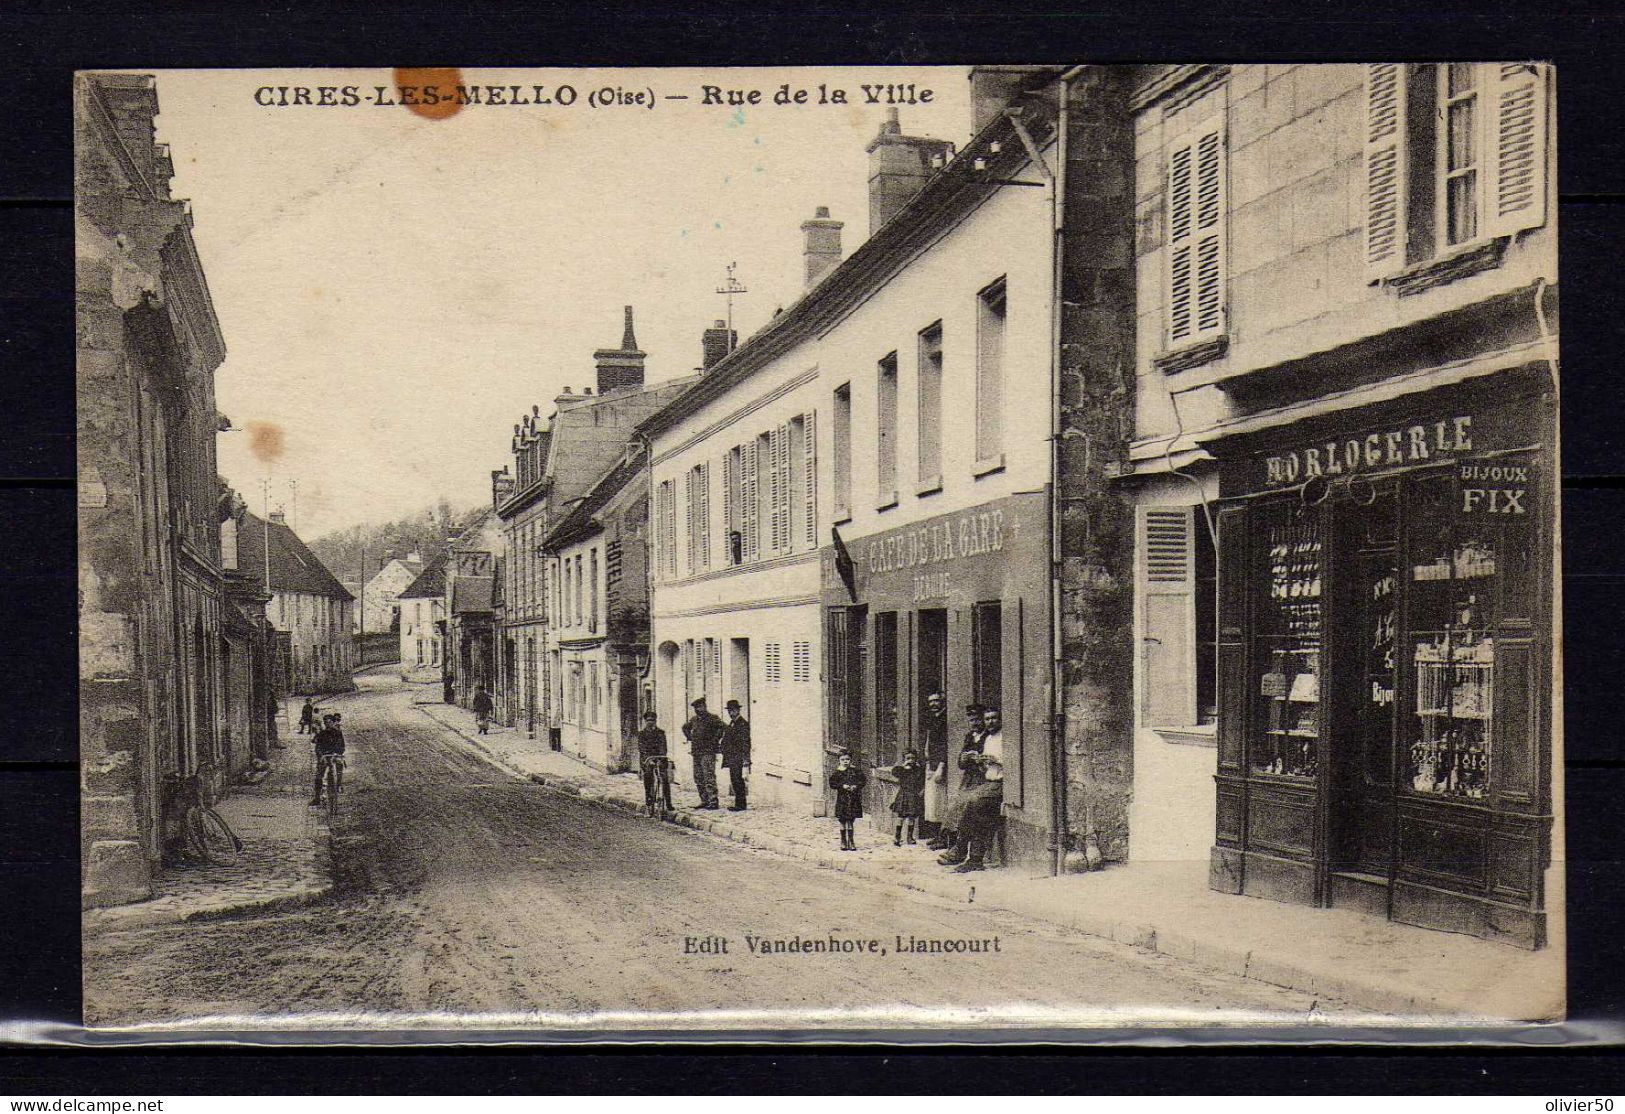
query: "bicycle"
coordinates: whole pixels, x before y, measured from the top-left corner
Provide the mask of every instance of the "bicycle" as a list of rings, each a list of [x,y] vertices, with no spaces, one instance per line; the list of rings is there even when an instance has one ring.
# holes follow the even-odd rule
[[[657,818],[672,810],[670,764],[667,758],[658,756],[643,759],[643,765],[646,815]]]
[[[214,865],[230,865],[236,862],[245,845],[218,812],[202,801],[201,781],[194,775],[180,780],[179,794],[186,804],[181,819],[182,849],[187,856]]]
[[[329,818],[337,816],[339,805],[339,793],[342,786],[345,758],[340,752],[331,754],[320,754],[316,756],[318,776],[327,804]]]

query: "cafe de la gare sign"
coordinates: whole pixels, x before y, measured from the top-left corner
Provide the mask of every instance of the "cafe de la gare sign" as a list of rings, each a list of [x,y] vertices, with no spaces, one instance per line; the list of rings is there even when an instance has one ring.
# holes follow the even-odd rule
[[[1005,580],[1010,560],[1024,543],[1039,544],[1043,541],[1044,505],[1041,497],[1017,496],[865,538],[854,539],[848,543],[857,590],[861,597],[872,592],[917,602],[939,599],[965,591],[994,590]],[[833,586],[836,569],[833,559],[825,568],[825,586]]]

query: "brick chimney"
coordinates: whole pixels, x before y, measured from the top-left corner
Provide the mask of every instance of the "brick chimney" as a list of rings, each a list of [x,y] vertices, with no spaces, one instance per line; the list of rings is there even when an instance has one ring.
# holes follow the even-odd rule
[[[501,506],[512,494],[514,489],[514,478],[506,466],[498,470],[492,470],[491,474],[492,486],[492,504],[493,508]]]
[[[841,233],[843,222],[831,219],[829,208],[820,205],[816,210],[814,218],[803,222],[800,227],[804,235],[805,288],[810,290],[831,270],[841,261]]]
[[[269,512],[269,520],[272,524],[281,525],[286,525],[286,516],[284,511],[280,510]]]
[[[914,197],[937,170],[931,163],[939,155],[945,160],[952,156],[953,146],[949,141],[902,135],[897,108],[890,108],[877,136],[866,148],[869,158],[869,233],[871,237]]]
[[[725,320],[717,319],[710,328],[702,332],[702,359],[701,370],[708,370],[732,351],[737,345],[737,332],[730,330]]]
[[[599,394],[618,389],[643,386],[645,353],[638,349],[634,333],[632,306],[625,306],[623,338],[620,349],[602,349],[594,352],[597,374],[597,386]]]

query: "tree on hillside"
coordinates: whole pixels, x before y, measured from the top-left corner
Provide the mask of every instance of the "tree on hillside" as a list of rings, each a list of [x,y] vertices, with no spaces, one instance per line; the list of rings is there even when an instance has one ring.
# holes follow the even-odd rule
[[[352,527],[327,534],[310,542],[310,549],[340,580],[353,585],[360,579],[369,579],[392,558],[417,553],[425,563],[435,560],[446,552],[449,540],[479,511],[458,513],[444,497],[423,510],[388,523]],[[363,555],[366,564],[363,577]]]

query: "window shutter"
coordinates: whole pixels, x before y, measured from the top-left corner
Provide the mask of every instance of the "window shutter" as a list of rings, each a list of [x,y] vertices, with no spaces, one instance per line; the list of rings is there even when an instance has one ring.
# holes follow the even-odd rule
[[[1223,117],[1209,120],[1172,146],[1168,156],[1167,206],[1168,250],[1166,301],[1168,342],[1172,347],[1224,332],[1227,193]]]
[[[685,568],[688,573],[694,573],[697,548],[695,541],[696,473],[692,468],[685,472],[685,529],[686,555]]]
[[[1194,174],[1195,182],[1195,247],[1196,257],[1193,284],[1196,338],[1224,332],[1224,283],[1226,267],[1225,236],[1226,216],[1228,207],[1223,127],[1217,124],[1212,130],[1204,130],[1195,146]]]
[[[1405,264],[1407,210],[1406,119],[1406,63],[1380,63],[1366,66],[1365,223],[1365,263],[1368,280],[1376,281],[1398,272]]]
[[[1144,580],[1141,653],[1144,677],[1141,712],[1145,725],[1154,727],[1177,726],[1196,722],[1193,592],[1193,507],[1146,508],[1142,521],[1142,573]]]
[[[731,538],[738,525],[735,519],[735,501],[738,481],[735,471],[738,459],[734,451],[730,450],[723,456],[723,491],[722,495],[724,506],[724,565],[732,564],[732,547]]]
[[[757,484],[758,486],[757,445],[754,439],[742,446],[742,458],[744,470],[742,509],[744,518],[742,547],[745,560],[754,560],[759,552]]]
[[[789,458],[791,442],[788,423],[780,425],[776,432],[777,447],[776,490],[775,500],[776,548],[780,553],[790,550],[792,494],[790,490],[791,471]]]
[[[1168,256],[1168,287],[1166,292],[1168,340],[1171,346],[1189,340],[1193,328],[1192,313],[1192,221],[1191,168],[1193,149],[1190,144],[1172,149],[1169,153],[1167,192]]]
[[[769,432],[767,471],[769,514],[768,528],[769,532],[767,547],[770,552],[777,552],[780,545],[780,502],[782,493],[780,464],[783,453],[779,426]]]
[[[1547,119],[1547,74],[1545,66],[1524,63],[1484,65],[1481,84],[1490,94],[1486,100],[1488,165],[1485,222],[1489,236],[1510,235],[1546,223]]]
[[[804,501],[804,540],[809,547],[818,548],[817,525],[816,446],[815,412],[809,411],[804,416],[804,459],[803,470],[805,486]]]
[[[698,563],[701,568],[710,568],[710,562],[709,474],[709,461],[700,465],[697,472],[698,502],[696,518],[696,526],[699,555]]]

